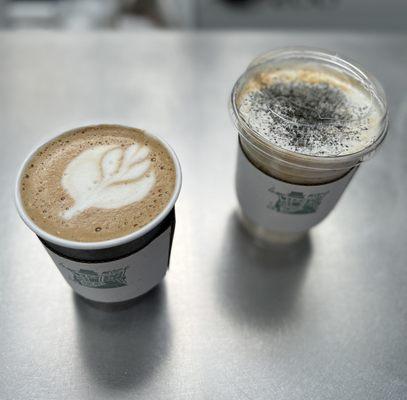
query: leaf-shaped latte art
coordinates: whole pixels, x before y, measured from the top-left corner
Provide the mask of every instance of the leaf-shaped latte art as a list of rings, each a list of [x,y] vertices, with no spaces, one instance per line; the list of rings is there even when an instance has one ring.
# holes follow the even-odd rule
[[[92,207],[110,209],[119,208],[143,199],[149,192],[155,183],[155,175],[153,171],[149,171],[151,162],[148,158],[149,150],[147,146],[136,144],[124,148],[114,145],[105,145],[97,146],[82,152],[69,163],[64,172],[62,180],[62,186],[75,201],[73,206],[62,213],[62,217],[67,220]]]

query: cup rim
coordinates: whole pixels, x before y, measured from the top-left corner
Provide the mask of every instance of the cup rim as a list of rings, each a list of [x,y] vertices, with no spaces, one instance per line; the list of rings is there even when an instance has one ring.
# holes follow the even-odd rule
[[[91,242],[82,242],[61,238],[47,232],[32,221],[25,209],[22,201],[20,187],[23,171],[34,155],[43,147],[57,138],[76,130],[100,127],[118,127],[131,129],[135,128],[126,125],[116,124],[92,124],[71,129],[55,135],[33,148],[26,157],[20,167],[16,178],[14,198],[16,207],[19,214],[24,223],[38,236],[43,239],[59,246],[81,250],[95,250],[105,248],[115,247],[137,239],[143,236],[161,223],[174,207],[177,199],[178,199],[182,184],[182,173],[179,160],[175,152],[169,144],[159,136],[143,130],[146,135],[158,141],[168,152],[175,166],[176,177],[174,190],[170,200],[161,212],[155,218],[138,230],[127,235],[116,238],[103,241]]]
[[[354,166],[369,158],[381,145],[388,133],[388,126],[389,110],[387,98],[383,88],[379,81],[368,71],[352,59],[341,54],[316,47],[308,46],[290,46],[275,49],[257,56],[239,77],[233,86],[229,99],[229,109],[232,120],[239,134],[251,142],[260,151],[270,157],[272,156],[290,164],[300,164],[302,167],[312,169],[326,169],[333,170],[349,168],[349,165]],[[312,155],[295,152],[284,148],[272,143],[253,130],[240,114],[237,102],[239,87],[253,70],[262,66],[267,63],[285,57],[289,58],[302,57],[310,59],[320,62],[332,62],[351,75],[359,77],[369,83],[369,87],[375,94],[380,101],[384,110],[381,121],[381,131],[375,141],[363,149],[353,153],[336,155]],[[272,155],[262,149],[253,143],[256,142],[269,148]],[[287,161],[287,157],[297,159],[296,163],[292,161]]]

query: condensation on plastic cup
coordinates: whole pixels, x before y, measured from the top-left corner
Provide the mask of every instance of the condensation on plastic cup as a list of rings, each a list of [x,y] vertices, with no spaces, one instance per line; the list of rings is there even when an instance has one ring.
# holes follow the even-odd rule
[[[239,145],[243,152],[254,166],[265,174],[285,182],[301,185],[319,185],[335,181],[346,175],[351,169],[356,168],[363,162],[371,157],[380,146],[387,134],[388,120],[388,108],[384,91],[380,84],[374,77],[352,61],[331,52],[307,47],[294,47],[275,50],[255,58],[237,81],[232,90],[229,106],[231,116],[239,136]],[[328,71],[344,76],[366,94],[371,99],[371,107],[367,109],[366,113],[372,112],[374,105],[379,113],[375,127],[378,132],[375,141],[360,151],[350,154],[335,156],[316,156],[297,153],[278,146],[254,130],[246,121],[239,110],[239,98],[247,82],[257,74],[277,67],[280,68],[293,63],[303,64],[308,63],[319,66]],[[300,237],[297,232],[292,235],[259,227],[247,217],[247,212],[241,207],[241,219],[245,227],[252,233],[267,240],[275,241],[276,238],[285,241]],[[287,124],[293,123],[284,115],[275,115]],[[336,122],[329,120],[317,123],[331,124]],[[295,125],[302,125],[296,121]]]

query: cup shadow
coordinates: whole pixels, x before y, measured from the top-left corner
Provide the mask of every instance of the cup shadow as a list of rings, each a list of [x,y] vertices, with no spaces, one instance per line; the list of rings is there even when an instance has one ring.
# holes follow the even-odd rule
[[[254,329],[281,329],[288,325],[297,323],[301,318],[301,290],[312,251],[312,243],[309,233],[294,243],[286,244],[268,244],[260,243],[254,238],[242,227],[236,212],[231,215],[225,229],[219,268],[223,272],[219,274],[218,287],[218,300],[222,309],[236,323],[245,325]]]
[[[91,302],[74,293],[74,305],[76,313],[76,329],[79,348],[87,374],[92,384],[111,389],[124,390],[141,386],[153,378],[163,361],[167,358],[171,342],[171,332],[166,301],[165,285],[161,284],[140,298],[130,302],[113,305]]]

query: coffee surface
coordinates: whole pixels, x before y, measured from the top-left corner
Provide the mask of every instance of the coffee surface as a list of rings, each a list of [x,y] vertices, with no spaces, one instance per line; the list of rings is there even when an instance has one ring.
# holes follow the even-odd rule
[[[100,125],[73,130],[58,137],[38,150],[28,163],[23,173],[20,186],[23,205],[30,218],[41,228],[51,234],[65,239],[84,242],[92,242],[108,240],[126,235],[138,230],[155,218],[167,205],[174,191],[176,178],[175,165],[167,149],[158,141],[141,130],[113,125]]]
[[[337,156],[355,153],[364,149],[373,143],[380,134],[378,105],[369,88],[363,87],[359,82],[339,73],[308,64],[306,65],[289,65],[283,68],[275,68],[257,73],[246,82],[238,98],[238,111],[249,127],[271,143],[283,149],[297,153],[315,156]]]

